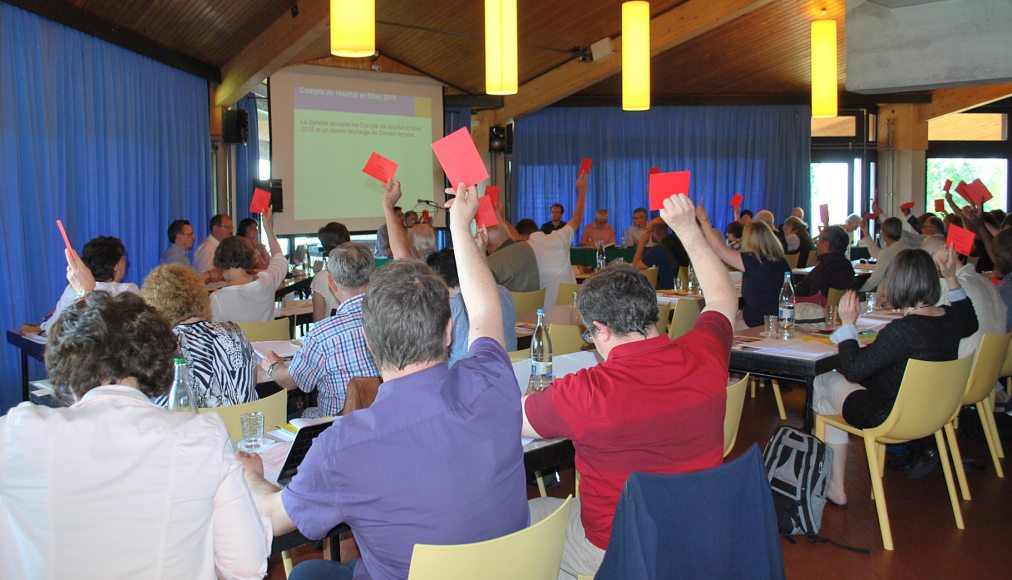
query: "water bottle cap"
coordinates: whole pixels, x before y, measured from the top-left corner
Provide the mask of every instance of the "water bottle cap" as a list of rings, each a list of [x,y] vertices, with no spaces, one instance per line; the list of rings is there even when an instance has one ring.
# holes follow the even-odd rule
[[[538,308],[537,310],[537,314],[539,315],[543,315],[545,312],[544,308]]]
[[[185,357],[180,356],[174,358],[174,364],[177,365],[186,365],[187,363]]]

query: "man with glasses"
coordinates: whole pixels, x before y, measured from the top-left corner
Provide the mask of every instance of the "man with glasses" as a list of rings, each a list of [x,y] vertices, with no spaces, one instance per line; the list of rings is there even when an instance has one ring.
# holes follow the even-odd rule
[[[193,229],[188,220],[179,219],[174,221],[169,225],[167,233],[170,244],[168,248],[161,254],[159,265],[174,264],[185,266],[191,269],[194,268],[189,256],[189,252],[193,248],[195,241],[195,237]]]

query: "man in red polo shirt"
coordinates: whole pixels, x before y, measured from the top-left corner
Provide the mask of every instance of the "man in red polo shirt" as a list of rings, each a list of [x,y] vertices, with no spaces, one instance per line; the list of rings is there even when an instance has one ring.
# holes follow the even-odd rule
[[[738,301],[725,268],[705,241],[695,220],[693,203],[683,194],[665,200],[661,215],[683,244],[693,264],[707,303],[693,330],[673,342],[657,332],[658,308],[654,291],[644,277],[628,265],[611,266],[583,284],[575,304],[605,362],[556,380],[549,389],[523,398],[525,436],[539,438],[565,437],[571,439],[576,450],[575,464],[581,475],[581,497],[573,503],[559,578],[596,573],[609,542],[615,509],[622,489],[630,472],[685,473],[714,467],[722,463],[723,431],[729,356]],[[537,498],[529,502],[533,523],[549,515],[563,501],[556,498]]]

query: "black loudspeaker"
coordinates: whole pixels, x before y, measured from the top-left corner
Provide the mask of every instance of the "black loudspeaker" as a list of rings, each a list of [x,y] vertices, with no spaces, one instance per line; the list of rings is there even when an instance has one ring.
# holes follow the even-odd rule
[[[489,152],[494,153],[499,153],[504,152],[505,146],[505,127],[496,125],[489,128]]]
[[[248,137],[248,116],[246,111],[241,109],[225,110],[223,122],[223,141],[228,144],[246,144]]]

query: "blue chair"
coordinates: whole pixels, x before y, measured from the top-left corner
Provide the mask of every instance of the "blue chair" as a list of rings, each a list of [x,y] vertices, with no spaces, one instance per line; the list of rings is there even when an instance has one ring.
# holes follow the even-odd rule
[[[712,469],[687,474],[669,475],[634,473],[628,479],[618,504],[613,524],[610,543],[596,579],[720,578],[725,579],[785,578],[779,535],[770,489],[758,445],[753,445],[748,451],[734,460]]]

